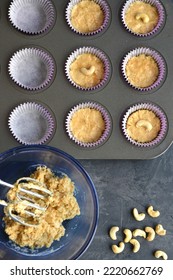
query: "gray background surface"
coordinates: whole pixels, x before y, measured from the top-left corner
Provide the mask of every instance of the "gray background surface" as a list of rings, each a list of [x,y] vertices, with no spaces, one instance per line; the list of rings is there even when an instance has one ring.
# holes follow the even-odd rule
[[[142,260],[154,260],[153,252],[158,249],[162,249],[168,254],[168,258],[173,260],[173,173],[173,145],[170,149],[161,156],[152,160],[102,160],[82,160],[80,161],[90,175],[95,185],[98,194],[100,215],[98,226],[95,236],[89,248],[80,259],[119,260],[127,260],[131,259]],[[114,254],[111,249],[111,245],[119,243],[124,237],[122,230],[125,228],[133,229],[138,228],[142,229],[146,226],[154,227],[157,223],[161,223],[167,231],[167,235],[162,237],[157,235],[155,239],[151,242],[146,241],[142,237],[138,237],[141,247],[139,252],[135,254],[132,251],[132,245],[128,243],[122,253],[118,255]],[[132,210],[135,206],[141,212],[146,212],[147,205],[152,205],[160,211],[160,217],[153,219],[146,214],[145,219],[141,222],[135,221],[132,214]],[[112,241],[108,234],[110,227],[114,225],[119,226],[120,230],[117,236],[117,241]]]

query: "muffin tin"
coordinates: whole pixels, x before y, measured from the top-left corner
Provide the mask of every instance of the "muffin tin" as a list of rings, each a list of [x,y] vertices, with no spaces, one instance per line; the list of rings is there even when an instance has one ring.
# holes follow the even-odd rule
[[[21,104],[29,102],[39,104],[47,109],[52,114],[54,123],[54,131],[53,136],[45,143],[63,150],[78,159],[150,159],[158,156],[165,152],[173,142],[173,115],[172,111],[173,103],[173,87],[172,83],[173,69],[173,56],[172,52],[173,38],[172,23],[173,5],[173,1],[167,0],[161,2],[165,10],[165,22],[161,30],[155,34],[150,36],[136,36],[127,31],[122,22],[121,17],[121,11],[125,1],[120,0],[118,1],[111,0],[107,1],[110,9],[110,18],[108,26],[96,35],[86,36],[80,35],[72,31],[66,20],[65,13],[67,5],[70,1],[52,1],[55,11],[53,22],[52,26],[45,31],[35,35],[30,35],[20,31],[11,24],[8,15],[8,11],[11,1],[2,0],[0,3],[0,36],[1,40],[0,55],[0,79],[1,91],[0,114],[0,153],[21,144],[13,137],[7,122],[12,111]],[[65,121],[68,114],[74,106],[84,102],[95,102],[100,104],[108,110],[112,120],[112,130],[107,141],[95,148],[85,148],[81,147],[75,143],[68,137],[65,127]],[[168,126],[167,132],[163,140],[157,145],[150,147],[137,147],[129,142],[123,134],[122,127],[122,118],[127,109],[135,104],[148,102],[147,103],[155,104],[163,110],[167,118]],[[111,73],[107,82],[103,87],[90,91],[84,91],[73,86],[68,80],[65,73],[65,63],[72,52],[83,47],[89,47],[96,48],[104,52],[110,61]],[[40,49],[44,52],[49,53],[54,60],[55,64],[54,74],[51,81],[46,87],[35,90],[28,90],[17,85],[11,78],[8,71],[8,68],[11,57],[18,51],[26,48]],[[131,87],[125,80],[121,72],[122,61],[126,54],[132,50],[141,47],[151,48],[161,54],[165,62],[165,76],[163,81],[160,86],[148,91],[139,91]]]

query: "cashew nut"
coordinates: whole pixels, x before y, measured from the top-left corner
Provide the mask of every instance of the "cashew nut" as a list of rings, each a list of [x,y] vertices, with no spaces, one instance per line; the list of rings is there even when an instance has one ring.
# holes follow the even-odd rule
[[[114,245],[112,245],[112,250],[115,254],[119,254],[120,253],[124,250],[125,246],[124,242],[120,242],[119,245],[120,246]]]
[[[138,211],[135,207],[133,210],[133,212],[134,218],[138,221],[142,221],[145,217],[145,213],[138,213]]]
[[[148,233],[147,237],[145,238],[149,241],[153,241],[155,237],[155,232],[153,228],[148,226],[149,227],[145,227],[145,232]]]
[[[168,258],[168,256],[164,251],[158,250],[156,251],[155,251],[154,255],[156,258],[160,258],[161,257],[165,260],[169,259]]]
[[[148,132],[152,130],[152,125],[149,121],[145,120],[139,120],[136,124],[136,126],[137,128],[142,127],[144,127],[146,130]]]
[[[115,226],[114,226],[110,229],[109,234],[109,235],[112,240],[116,240],[117,239],[116,232],[119,231],[119,227]]]
[[[147,210],[148,214],[152,217],[158,217],[160,214],[160,212],[156,210],[157,211],[153,210],[153,206],[149,206]]]
[[[123,231],[126,236],[124,240],[125,243],[128,243],[132,238],[132,234],[131,230],[127,229],[123,229],[125,230]]]
[[[161,224],[158,224],[157,226],[156,224],[155,231],[158,235],[162,236],[166,235],[166,231]]]
[[[133,246],[133,251],[134,253],[138,252],[140,248],[140,244],[138,240],[134,239],[131,239],[130,242],[134,247]]]
[[[93,74],[95,70],[95,68],[96,67],[92,66],[88,68],[84,68],[84,67],[80,69],[83,74],[87,76],[89,76]]]
[[[141,236],[142,237],[146,238],[146,232],[143,230],[139,229],[135,229],[133,232],[133,237]]]
[[[148,23],[149,21],[149,16],[147,14],[143,13],[138,13],[136,16],[136,20],[141,20],[145,23]]]

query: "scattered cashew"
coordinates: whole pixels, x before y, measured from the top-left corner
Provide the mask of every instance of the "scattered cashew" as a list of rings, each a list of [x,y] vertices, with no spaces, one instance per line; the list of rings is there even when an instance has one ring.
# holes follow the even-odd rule
[[[109,235],[112,240],[116,240],[117,239],[116,232],[119,231],[119,227],[115,226],[114,226],[110,229],[109,234]]]
[[[149,121],[145,120],[139,120],[136,124],[136,126],[137,128],[142,127],[144,127],[146,130],[148,132],[152,130],[152,125]]]
[[[147,210],[148,214],[152,217],[158,217],[160,214],[160,212],[156,210],[157,211],[153,210],[153,206],[149,206]]]
[[[140,244],[138,240],[134,239],[131,239],[130,242],[134,247],[133,246],[133,251],[134,253],[138,252],[140,248]]]
[[[149,241],[153,241],[155,237],[155,232],[153,228],[148,226],[149,227],[145,227],[145,232],[148,233],[147,237],[145,238]]]
[[[161,224],[158,224],[157,226],[156,224],[155,231],[158,235],[162,236],[166,235],[166,231]]]
[[[132,234],[131,230],[127,229],[123,229],[125,230],[123,231],[126,236],[124,240],[125,243],[128,243],[132,238]]]
[[[147,14],[143,13],[138,13],[136,16],[136,20],[141,20],[145,23],[148,23],[149,21],[149,16]]]
[[[145,227],[145,230],[140,229],[136,228],[133,232],[129,229],[125,228],[123,232],[125,235],[124,242],[119,242],[118,246],[114,244],[112,246],[112,250],[114,254],[118,254],[122,252],[123,251],[125,247],[125,243],[126,243],[130,242],[133,246],[133,251],[134,253],[138,252],[140,248],[140,244],[138,240],[132,237],[134,237],[141,236],[149,241],[153,241],[155,237],[155,234],[162,236],[166,235],[166,231],[161,224],[157,224],[154,230],[152,227],[148,226]],[[138,221],[142,221],[145,217],[145,213],[138,213],[137,207],[133,209],[133,214],[134,218]],[[112,240],[116,240],[117,238],[116,234],[119,230],[119,226],[113,226],[109,231],[109,235]],[[158,210],[154,210],[152,205],[147,208],[147,213],[152,217],[157,217],[161,214]],[[164,251],[158,250],[154,252],[154,256],[157,258],[161,258],[161,257],[165,260],[169,259],[167,255]],[[151,126],[147,127],[148,123],[142,123],[142,119],[140,124],[139,121],[137,125],[142,126],[146,126],[146,129],[150,130],[151,128],[152,130],[152,125],[149,123]]]
[[[133,211],[134,218],[138,221],[142,221],[145,217],[145,213],[138,213],[138,212],[137,208],[134,208]]]
[[[125,246],[124,242],[120,242],[119,245],[120,246],[114,245],[116,244],[112,245],[112,250],[115,254],[119,254],[120,253],[124,250]]]
[[[133,237],[141,236],[142,237],[146,238],[146,232],[143,230],[139,229],[135,229],[133,232]]]
[[[161,258],[161,257],[165,260],[169,259],[168,258],[168,256],[164,251],[158,250],[156,252],[155,250],[154,256],[157,258]]]
[[[84,68],[84,67],[79,70],[84,74],[84,75],[89,76],[93,74],[95,70],[95,68],[96,67],[92,66],[89,68]]]

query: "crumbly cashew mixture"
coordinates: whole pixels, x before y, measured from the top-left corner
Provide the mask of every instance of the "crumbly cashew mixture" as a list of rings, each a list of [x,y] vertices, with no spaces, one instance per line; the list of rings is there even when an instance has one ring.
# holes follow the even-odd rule
[[[78,85],[85,88],[89,88],[97,85],[103,80],[104,76],[105,69],[104,68],[104,64],[101,59],[96,56],[96,55],[89,53],[85,53],[80,55],[71,63],[70,68],[70,76],[73,81]]]
[[[145,34],[151,32],[156,26],[159,20],[159,15],[156,7],[153,6],[149,3],[145,3],[141,1],[136,1],[130,5],[126,12],[125,16],[125,20],[126,24],[131,31],[136,33],[139,34]]]
[[[128,80],[133,86],[141,88],[145,88],[150,86],[158,79],[159,71],[158,65],[157,63],[152,56],[144,54],[140,54],[140,55],[130,58],[128,62],[127,63],[125,71],[126,71],[126,75]]]
[[[84,33],[92,32],[98,29],[102,26],[104,19],[104,14],[101,8],[100,9],[100,5],[91,0],[82,0],[82,1],[75,5],[72,10],[71,15],[71,23],[74,28],[78,31]]]
[[[22,247],[27,246],[33,248],[50,247],[54,240],[59,240],[65,233],[65,229],[62,223],[64,220],[73,219],[76,215],[80,215],[80,209],[76,199],[74,196],[74,184],[68,176],[60,178],[54,175],[50,169],[45,166],[39,166],[36,170],[31,176],[33,178],[38,180],[46,185],[48,189],[52,192],[52,196],[47,199],[46,204],[47,208],[39,217],[39,223],[37,227],[32,227],[24,226],[18,223],[11,219],[7,214],[7,210],[8,209],[4,208],[5,215],[4,219],[5,223],[5,231],[9,236],[9,238],[17,244]],[[9,191],[7,197],[11,202],[16,202],[16,189],[15,187]],[[20,214],[24,218],[26,218],[26,214],[22,210],[20,213],[20,202],[18,206],[19,209],[15,209],[16,211],[19,210]],[[41,202],[39,198],[35,201],[45,207],[45,203]],[[34,219],[32,218],[28,218],[28,215],[26,219]]]
[[[160,120],[155,114],[155,113],[149,110],[145,109],[142,109],[135,112],[130,115],[127,121],[127,125],[126,126],[128,135],[133,139],[141,143],[146,143],[151,141],[155,139],[157,136],[161,128],[161,124]],[[145,120],[151,124],[153,129],[149,130],[145,127],[147,126],[141,126],[135,125],[141,120]]]
[[[70,122],[70,128],[72,133],[74,137],[80,141],[85,143],[89,143],[96,142],[102,135],[105,129],[105,122],[102,116],[101,112],[96,109],[88,108],[83,108],[74,113]]]

